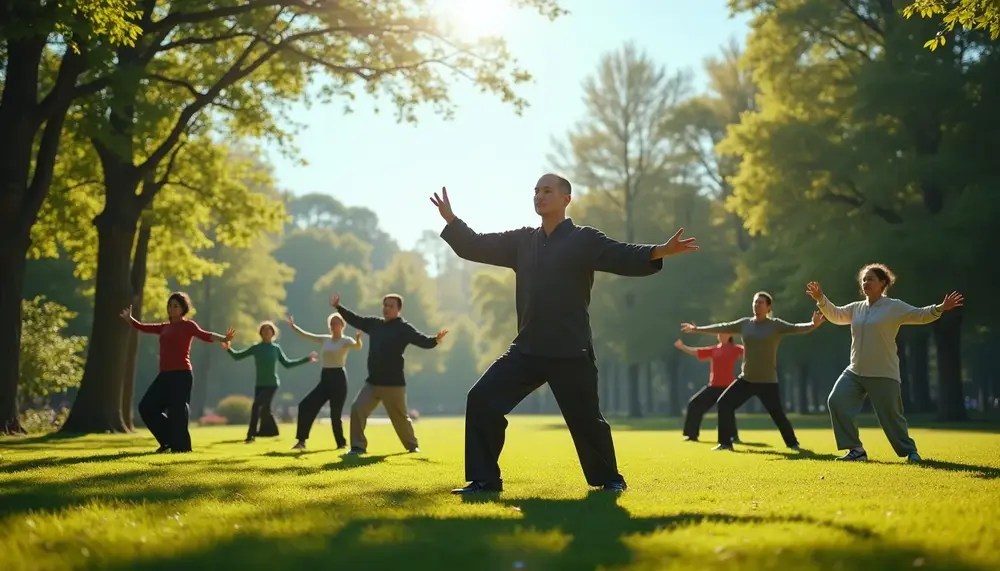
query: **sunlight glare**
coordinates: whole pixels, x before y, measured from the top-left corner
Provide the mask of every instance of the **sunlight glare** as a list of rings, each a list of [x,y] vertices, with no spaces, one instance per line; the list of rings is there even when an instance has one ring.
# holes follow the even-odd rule
[[[458,37],[468,40],[474,40],[485,37],[494,36],[503,36],[510,31],[506,29],[513,9],[510,0],[435,0],[434,5],[434,10],[442,19],[444,24],[453,30]]]

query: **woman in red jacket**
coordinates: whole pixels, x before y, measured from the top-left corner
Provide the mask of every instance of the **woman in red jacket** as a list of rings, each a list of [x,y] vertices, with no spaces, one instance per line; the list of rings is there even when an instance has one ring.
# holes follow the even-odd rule
[[[231,328],[223,335],[202,330],[197,323],[184,317],[191,310],[191,300],[185,292],[175,292],[170,294],[167,305],[168,322],[152,324],[138,322],[131,315],[131,305],[120,314],[131,326],[144,333],[159,335],[159,373],[139,403],[138,408],[142,420],[160,445],[157,452],[191,452],[190,434],[188,430],[190,401],[193,379],[190,357],[191,340],[196,338],[209,343],[216,341],[229,342],[234,338],[235,330]]]
[[[694,348],[686,346],[679,338],[674,344],[677,349],[702,361],[710,360],[710,372],[709,383],[694,395],[689,401],[686,408],[683,432],[686,441],[698,442],[701,422],[704,415],[718,400],[721,395],[735,380],[734,370],[737,363],[744,353],[744,346],[734,343],[732,334],[717,334],[719,343],[715,346]],[[734,428],[733,443],[739,443],[738,434]]]

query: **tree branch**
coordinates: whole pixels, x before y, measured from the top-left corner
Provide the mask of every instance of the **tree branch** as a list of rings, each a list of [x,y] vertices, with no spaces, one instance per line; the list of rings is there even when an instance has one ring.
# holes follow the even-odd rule
[[[821,197],[823,201],[836,204],[843,204],[851,206],[855,208],[862,208],[870,202],[865,199],[828,192]],[[900,224],[904,221],[901,216],[893,210],[872,204],[872,212],[886,222],[893,225]]]
[[[150,79],[158,81],[186,89],[190,93],[196,98],[202,97],[204,94],[200,92],[191,84],[182,80],[167,77],[159,74],[152,73],[147,76]]]
[[[856,8],[851,0],[841,0],[841,4],[859,21],[877,34],[884,37],[884,32],[878,25],[869,18],[863,16],[857,8]]]
[[[245,4],[196,12],[172,12],[162,19],[151,24],[144,30],[144,34],[152,34],[170,30],[179,25],[201,23],[230,17],[248,13],[260,8],[269,7],[285,6],[296,3],[286,0],[249,0]]]
[[[164,44],[156,45],[155,52],[163,52],[178,48],[182,48],[194,45],[208,45],[219,42],[244,37],[249,38],[253,38],[254,34],[247,32],[235,32],[212,37],[196,37],[186,38]]]

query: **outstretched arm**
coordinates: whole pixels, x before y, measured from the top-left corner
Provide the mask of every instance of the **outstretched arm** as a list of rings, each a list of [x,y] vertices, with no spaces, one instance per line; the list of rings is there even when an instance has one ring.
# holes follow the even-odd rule
[[[229,355],[233,357],[234,360],[238,361],[252,355],[255,351],[258,345],[253,345],[241,351],[235,350],[229,345],[223,345]]]
[[[293,319],[289,318],[287,321],[293,332],[302,339],[313,342],[321,343],[325,340],[331,337],[328,335],[321,335],[308,332],[302,329],[295,324]]]
[[[711,351],[711,348],[693,348],[686,345],[679,339],[675,341],[674,346],[676,348],[682,352],[693,357],[699,358],[701,360],[708,357],[701,357],[703,351]]]
[[[154,324],[149,324],[140,322],[131,315],[132,306],[130,305],[120,313],[121,317],[132,327],[143,333],[155,334],[159,334],[162,330],[165,324],[164,323]]]
[[[230,328],[225,335],[220,334],[203,330],[194,320],[188,320],[187,323],[193,337],[197,338],[205,342],[210,343],[217,341],[222,342],[227,342],[232,340],[235,334],[235,330]]]
[[[371,334],[372,330],[382,323],[382,319],[375,317],[361,316],[341,305],[338,300],[333,304],[335,308],[341,315],[347,324],[363,332]],[[335,298],[339,297],[335,295]]]
[[[689,323],[682,324],[682,331],[686,333],[717,334],[721,333],[736,334],[740,334],[744,324],[751,318],[742,318],[738,320],[704,326],[695,326]]]
[[[828,321],[836,325],[850,325],[852,320],[855,307],[855,303],[848,304],[844,306],[838,306],[834,304],[824,295],[821,300],[817,303],[817,307]]]
[[[301,365],[311,362],[313,356],[309,355],[296,359],[289,359],[280,346],[281,345],[276,345],[278,352],[278,360],[287,370],[295,367]]]
[[[813,319],[811,322],[799,323],[793,324],[780,319],[772,319],[778,325],[780,334],[792,335],[809,333],[815,330],[824,321],[824,315],[820,312],[814,312]]]
[[[592,255],[591,265],[594,271],[600,271],[628,277],[640,277],[652,275],[660,271],[663,266],[662,257],[656,259],[655,254],[657,246],[628,243],[615,240],[609,237],[604,233],[596,229],[586,228],[590,236],[588,250]]]
[[[438,346],[439,342],[448,331],[443,330],[436,335],[438,336],[429,336],[422,333],[408,323],[407,339],[408,343],[412,344],[421,348],[428,349],[432,349]]]
[[[455,218],[442,230],[440,236],[452,249],[457,256],[468,261],[515,269],[517,264],[517,244],[519,237],[526,229],[521,229],[495,233],[478,233],[473,230],[461,219]]]

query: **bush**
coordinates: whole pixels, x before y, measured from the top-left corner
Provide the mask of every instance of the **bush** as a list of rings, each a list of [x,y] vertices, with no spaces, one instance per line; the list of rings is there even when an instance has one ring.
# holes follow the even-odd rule
[[[216,408],[215,414],[224,417],[228,420],[228,424],[247,424],[250,419],[253,399],[245,395],[229,395],[221,400]]]
[[[87,338],[75,336],[63,336],[62,332],[76,314],[63,306],[39,296],[31,300],[22,300],[23,321],[21,327],[20,361],[21,365],[18,392],[19,405],[25,407],[30,403],[47,402],[51,396],[78,386],[83,373],[83,352]]]
[[[49,408],[44,409],[32,409],[24,411],[20,414],[20,422],[22,427],[29,433],[46,433],[55,431],[62,425],[67,417],[69,412],[69,408],[63,408],[59,411]]]

